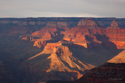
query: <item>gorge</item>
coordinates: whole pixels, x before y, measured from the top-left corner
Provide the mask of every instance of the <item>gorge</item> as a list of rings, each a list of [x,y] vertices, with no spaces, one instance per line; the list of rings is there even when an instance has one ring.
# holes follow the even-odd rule
[[[102,71],[108,70],[108,68],[103,68],[103,63],[105,67],[111,63],[113,63],[114,64],[110,66],[112,66],[118,63],[124,63],[125,57],[124,55],[125,51],[124,52],[125,46],[125,19],[123,18],[58,18],[55,17],[51,18],[0,18],[0,58],[1,64],[0,69],[2,73],[0,75],[1,82],[6,83],[4,82],[11,83],[15,82],[18,83],[34,83],[45,82],[49,80],[54,80],[69,81],[85,79],[93,80],[93,78],[91,74],[95,75],[96,68],[99,70],[97,67],[101,67]],[[86,80],[85,81],[85,83],[88,83]],[[89,83],[93,83],[94,82],[89,82]],[[124,68],[122,64],[121,67],[123,67]],[[5,76],[5,78],[2,77]],[[116,67],[115,70],[117,69]]]

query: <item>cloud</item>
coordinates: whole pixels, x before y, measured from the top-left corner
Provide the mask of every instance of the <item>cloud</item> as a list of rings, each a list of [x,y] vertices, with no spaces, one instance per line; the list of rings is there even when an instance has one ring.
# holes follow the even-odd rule
[[[94,17],[102,17],[100,16],[109,17],[125,17],[125,10],[124,12],[125,4],[124,6],[125,2],[124,0],[1,0],[0,3],[0,12],[2,12],[2,14],[0,14],[0,17],[6,16],[15,17],[13,16],[20,17],[26,17],[30,16],[40,17],[57,17],[77,17],[81,16]]]

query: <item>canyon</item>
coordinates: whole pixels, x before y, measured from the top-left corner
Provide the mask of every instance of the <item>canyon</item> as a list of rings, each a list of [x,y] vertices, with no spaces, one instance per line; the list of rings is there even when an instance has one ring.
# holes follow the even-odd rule
[[[8,83],[12,83],[12,79],[14,82],[21,83],[35,83],[44,82],[50,80],[60,80],[65,81],[82,80],[86,78],[93,81],[93,77],[88,76],[91,74],[94,76],[93,72],[95,72],[94,68],[98,70],[99,65],[99,69],[104,64],[104,66],[108,69],[105,65],[112,63],[111,67],[112,66],[118,63],[120,64],[125,63],[124,61],[125,45],[125,19],[123,18],[0,18],[0,60],[5,67],[0,67],[1,70],[1,68],[6,71],[12,73],[10,74],[13,78],[8,80]],[[104,70],[105,72],[105,68],[101,70],[103,71]],[[3,72],[5,76],[7,74]],[[9,78],[8,74],[6,78]],[[0,79],[5,79],[1,77]],[[109,62],[106,64],[103,63]]]

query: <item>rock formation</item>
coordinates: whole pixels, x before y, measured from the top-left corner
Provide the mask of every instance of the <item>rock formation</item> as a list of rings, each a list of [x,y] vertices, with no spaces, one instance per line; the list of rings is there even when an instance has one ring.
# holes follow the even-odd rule
[[[39,48],[41,48],[45,47],[46,43],[46,41],[35,41],[33,46],[35,46]]]
[[[48,36],[47,35],[49,36],[46,38],[50,38],[52,34],[54,37],[55,34],[53,33],[57,31],[57,28],[42,28],[41,30],[37,31],[36,30],[33,34],[32,32],[32,36],[38,37],[43,38],[41,37],[45,38],[44,35]]]
[[[120,28],[115,20],[113,20],[110,26],[111,27],[106,28],[109,29],[120,29]]]
[[[100,28],[93,19],[85,19],[79,21],[77,26],[70,29],[65,27],[68,25],[64,22],[48,22],[46,26],[40,30],[33,33],[32,34],[32,41],[34,41],[34,46],[41,48],[44,48],[43,51],[29,58],[29,60],[37,60],[34,58],[41,57],[39,56],[43,57],[43,55],[47,55],[49,57],[46,57],[45,61],[43,60],[44,65],[47,66],[41,71],[45,71],[49,73],[55,71],[64,72],[62,73],[66,75],[65,71],[66,72],[73,72],[78,74],[79,75],[77,79],[82,76],[82,72],[81,74],[79,71],[83,72],[92,68],[95,66],[98,66],[98,62],[94,61],[92,62],[96,65],[90,65],[82,62],[92,60],[90,59],[82,60],[83,58],[87,58],[85,57],[81,57],[81,60],[76,59],[76,56],[72,53],[69,48],[75,49],[91,49],[95,48],[97,49],[101,49],[100,51],[107,49],[107,48],[112,51],[115,50],[120,49],[123,45],[111,43],[114,42],[120,42],[120,41],[115,39],[120,36],[114,36],[112,35],[116,35],[124,29],[120,29],[118,25],[116,21],[113,20],[111,26],[106,29]],[[109,59],[105,59],[101,57],[101,58],[105,60],[99,60],[100,63],[104,63],[104,62]],[[53,27],[58,27],[62,28],[63,26],[64,30],[60,30]],[[93,56],[90,51],[90,55],[89,53],[86,53],[86,55]],[[53,41],[51,40],[54,40],[54,43],[49,43]],[[100,56],[97,54],[93,55],[96,56]],[[113,27],[117,27],[119,28],[111,28]],[[78,53],[80,57],[81,55],[83,55]],[[112,53],[110,57],[111,59],[112,57]],[[55,78],[55,80],[57,79],[55,76],[53,79]],[[83,53],[81,52],[85,50],[83,50],[79,52]],[[111,53],[107,54],[107,56]],[[59,74],[57,75],[61,75],[63,74]],[[75,77],[72,79],[76,79]],[[73,77],[72,75],[69,76]],[[58,39],[58,41],[55,40]],[[34,65],[37,66],[39,65]],[[49,79],[51,79],[50,77]],[[69,80],[68,78],[67,80]],[[62,35],[64,36],[61,36]]]
[[[104,31],[104,35],[105,33],[108,38],[109,36],[109,40],[114,43],[117,47],[118,49],[123,48],[124,48],[125,45],[124,40],[125,42],[124,37],[125,37],[124,34],[125,29],[122,29],[120,28],[115,20],[113,20],[110,26],[111,27],[109,27],[105,30]]]
[[[125,19],[109,18],[24,18],[20,19],[12,18],[0,18],[0,42],[1,40],[0,47],[0,60],[4,61],[9,66],[13,74],[18,77],[20,82],[23,83],[33,83],[50,80],[76,80],[86,73],[85,72],[97,66],[99,66],[103,64],[108,61],[114,63],[123,63],[124,61],[124,53],[125,52],[120,49],[125,49],[125,22],[124,24]],[[93,80],[93,76],[92,78],[87,77],[88,80]],[[99,80],[97,78],[97,81],[102,80],[99,76]],[[93,74],[92,72],[88,74]],[[98,77],[98,75],[94,75]],[[110,67],[109,70],[111,69]]]
[[[50,73],[54,71],[56,72],[60,71],[58,72],[64,72],[62,73],[58,73],[59,77],[59,79],[61,75],[65,75],[69,74],[65,72],[75,73],[77,76],[77,78],[72,74],[69,76],[73,78],[73,79],[77,79],[81,77],[83,72],[90,69],[94,67],[94,65],[86,64],[82,63],[81,61],[76,59],[73,55],[71,51],[70,51],[68,46],[64,46],[61,44],[57,43],[53,44],[55,43],[48,43],[45,47],[43,51],[40,53],[30,58],[29,57],[29,61],[35,62],[36,58],[42,56],[40,57],[44,57],[46,54],[50,54],[50,56],[46,57],[41,64],[47,65],[45,66],[46,67],[41,70],[44,71],[48,73]],[[70,80],[71,78],[70,79],[67,75],[66,78],[67,76],[67,80]],[[55,76],[53,80],[56,80],[56,78]],[[51,78],[49,78],[47,79],[51,80]],[[35,66],[37,66],[36,63]]]

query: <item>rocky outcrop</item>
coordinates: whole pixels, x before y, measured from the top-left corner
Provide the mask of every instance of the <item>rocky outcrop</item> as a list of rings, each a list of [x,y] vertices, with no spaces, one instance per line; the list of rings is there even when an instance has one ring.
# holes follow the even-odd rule
[[[109,29],[120,29],[120,28],[115,20],[113,20],[110,26],[111,27],[106,28]]]
[[[22,37],[22,40],[28,40],[28,37]],[[21,38],[21,37],[20,36],[20,38]]]
[[[68,47],[66,46],[59,46],[55,47],[51,56],[57,55],[54,57],[56,57],[59,56],[57,57],[62,56],[72,56],[72,53],[70,52]]]
[[[72,28],[72,29],[61,33],[65,35],[64,36],[63,39],[70,42],[85,42],[86,40],[85,39],[85,35],[89,35],[90,34],[88,30],[89,29],[77,28]]]
[[[125,65],[124,63],[114,64],[116,63],[105,63],[105,64],[96,68],[92,69],[86,73],[83,77],[76,81],[70,83],[124,83],[125,81],[125,76],[124,78],[125,73],[124,72],[125,68],[124,64]]]
[[[39,31],[37,31],[31,34],[31,36],[32,36],[30,40],[33,41],[34,41],[34,45],[32,45],[40,48],[41,48],[45,46],[46,45],[46,41],[51,40],[53,36],[54,38],[55,36],[55,32],[58,30],[55,28],[51,28],[47,29],[49,28],[45,29],[47,28],[43,28]]]
[[[46,41],[35,41],[33,46],[35,46],[39,48],[42,48],[46,46]]]
[[[123,48],[125,48],[124,46],[125,46],[124,42],[125,40],[125,33],[124,35],[125,29],[122,29],[120,28],[115,20],[113,20],[110,26],[111,27],[108,27],[105,31],[104,29],[104,34],[106,34],[106,36],[110,38],[108,39],[116,45],[118,49]]]

